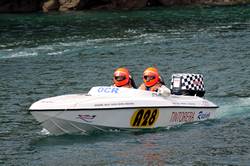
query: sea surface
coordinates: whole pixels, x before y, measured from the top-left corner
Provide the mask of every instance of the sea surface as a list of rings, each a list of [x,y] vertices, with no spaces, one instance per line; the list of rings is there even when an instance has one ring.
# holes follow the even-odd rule
[[[84,11],[63,13],[7,14],[0,14],[0,165],[7,166],[14,165],[23,166],[30,165],[42,166],[97,165],[204,165],[217,165],[246,166],[250,165],[250,6],[220,7],[195,7],[152,8],[134,11]],[[206,98],[220,106],[215,119],[197,123],[192,123],[153,132],[129,133],[116,132],[87,135],[66,135],[56,136],[46,135],[41,132],[42,128],[27,110],[31,104],[40,99],[58,95],[87,92],[93,86],[112,85],[112,77],[114,69],[121,66],[128,67],[132,73],[137,84],[142,83],[142,73],[145,68],[153,65],[157,66],[169,87],[172,74],[184,72],[203,74],[205,78]]]

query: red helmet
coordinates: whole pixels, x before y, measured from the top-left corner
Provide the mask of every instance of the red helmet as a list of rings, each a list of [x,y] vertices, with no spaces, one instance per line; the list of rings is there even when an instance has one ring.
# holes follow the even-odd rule
[[[143,74],[143,80],[146,86],[149,87],[153,86],[160,81],[160,76],[157,69],[153,67],[150,67],[146,69]]]
[[[129,83],[130,74],[128,69],[126,68],[119,68],[115,70],[113,78],[113,83],[114,81],[115,86],[120,87],[125,85]]]

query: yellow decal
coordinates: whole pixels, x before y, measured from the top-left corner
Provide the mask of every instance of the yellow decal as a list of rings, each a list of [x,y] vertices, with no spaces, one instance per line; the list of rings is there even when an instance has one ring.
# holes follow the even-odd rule
[[[152,127],[157,120],[159,115],[159,109],[155,108],[141,108],[137,110],[136,110],[132,116],[130,120],[130,124],[132,127],[139,128],[148,128]]]

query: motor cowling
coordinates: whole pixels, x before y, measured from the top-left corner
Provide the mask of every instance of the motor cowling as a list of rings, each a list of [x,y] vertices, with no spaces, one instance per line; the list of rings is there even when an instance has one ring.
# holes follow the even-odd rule
[[[204,85],[203,76],[202,74],[181,73],[177,73],[172,75],[170,90],[171,90],[171,94],[180,95],[186,95],[203,97],[205,93],[205,89]]]

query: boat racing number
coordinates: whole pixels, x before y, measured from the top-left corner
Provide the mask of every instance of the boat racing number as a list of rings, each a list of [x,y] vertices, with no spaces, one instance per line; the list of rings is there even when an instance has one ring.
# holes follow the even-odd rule
[[[135,111],[130,120],[130,125],[133,127],[145,127],[145,128],[153,126],[153,124],[157,121],[159,114],[159,109],[155,108],[142,108]]]

